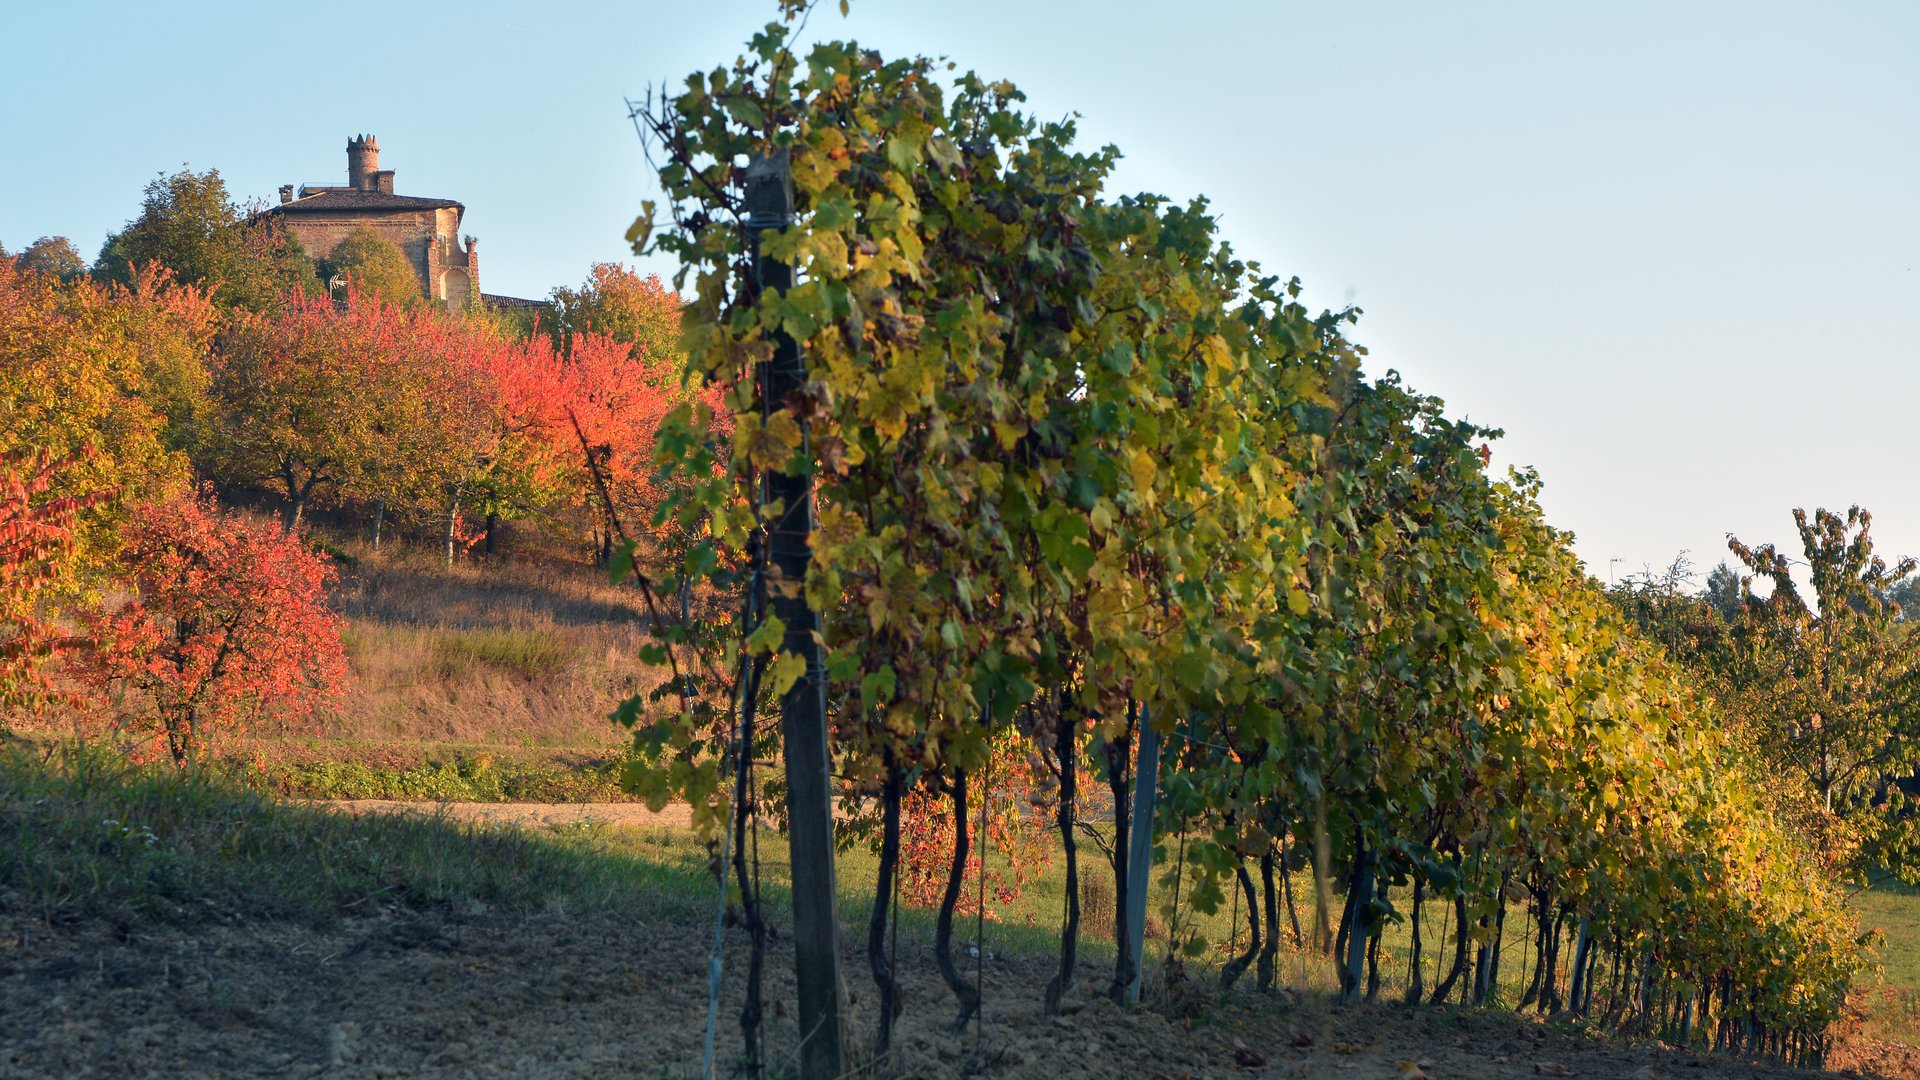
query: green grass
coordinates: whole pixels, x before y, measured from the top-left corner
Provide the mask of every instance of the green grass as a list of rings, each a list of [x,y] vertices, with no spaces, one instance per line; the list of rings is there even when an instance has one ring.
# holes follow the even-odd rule
[[[501,761],[485,753],[457,753],[408,768],[347,761],[264,762],[252,767],[238,764],[219,768],[238,784],[284,797],[312,799],[382,799],[439,802],[580,802],[619,801],[628,798],[618,785],[620,762],[612,759],[570,766],[538,761]]]
[[[57,925],[93,919],[122,923],[151,918],[170,922],[236,918],[290,919],[317,924],[375,908],[452,909],[476,903],[507,912],[602,911],[652,918],[693,917],[712,890],[701,853],[686,839],[647,850],[614,851],[590,830],[564,829],[530,832],[415,815],[346,816],[276,801],[210,773],[128,764],[107,751],[63,746],[43,755],[15,745],[0,745],[0,905]]]
[[[435,638],[433,658],[441,678],[451,678],[473,667],[489,668],[532,681],[554,677],[562,673],[573,661],[573,651],[555,630],[544,627],[486,627],[445,632]]]
[[[1887,883],[1857,894],[1850,903],[1864,927],[1879,931],[1877,946],[1881,970],[1867,987],[1868,1015],[1863,1029],[1868,1036],[1911,1045],[1920,1044],[1920,894],[1897,883]]]

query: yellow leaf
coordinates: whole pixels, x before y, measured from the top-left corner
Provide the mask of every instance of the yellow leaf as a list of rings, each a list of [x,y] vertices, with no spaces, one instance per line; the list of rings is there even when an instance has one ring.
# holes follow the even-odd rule
[[[1089,515],[1092,526],[1099,532],[1103,534],[1112,532],[1114,524],[1114,509],[1112,503],[1106,497],[1102,497],[1097,500]]]

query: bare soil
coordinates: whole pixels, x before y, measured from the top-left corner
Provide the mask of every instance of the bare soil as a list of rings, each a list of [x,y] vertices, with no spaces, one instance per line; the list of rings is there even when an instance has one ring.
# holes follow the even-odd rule
[[[0,1077],[499,1077],[698,1076],[705,1019],[709,928],[567,915],[506,917],[478,908],[432,915],[380,911],[326,928],[254,923],[151,930],[90,925],[48,929],[24,911],[0,916]],[[1216,1077],[1493,1078],[1555,1076],[1726,1079],[1808,1077],[1803,1072],[1600,1041],[1512,1016],[1378,1006],[1336,1011],[1319,1000],[1161,991],[1153,1008],[1127,1011],[1091,994],[1102,973],[1087,967],[1063,1017],[1043,1017],[1038,999],[1051,964],[1042,958],[987,958],[984,1024],[958,1035],[950,1030],[953,1000],[934,974],[929,949],[901,946],[908,994],[895,1075],[913,1077],[1180,1078]],[[775,941],[766,975],[771,1075],[791,1076],[796,1030],[789,941]],[[738,1054],[743,936],[730,930],[726,989],[720,1012],[720,1075],[726,1075]],[[846,969],[858,1042],[868,1039],[873,998],[864,960],[848,948]],[[1887,1076],[1912,1076],[1912,1061],[1884,1048],[1871,1054]]]

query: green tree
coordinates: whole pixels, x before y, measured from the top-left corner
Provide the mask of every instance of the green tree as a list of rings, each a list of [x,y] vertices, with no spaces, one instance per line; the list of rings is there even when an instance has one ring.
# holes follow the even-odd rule
[[[1815,847],[1834,870],[1863,876],[1883,867],[1908,879],[1920,879],[1920,863],[1913,862],[1915,831],[1896,780],[1912,775],[1920,761],[1920,655],[1914,647],[1920,642],[1899,620],[1900,608],[1887,597],[1910,583],[1917,564],[1910,557],[1890,566],[1873,551],[1870,513],[1856,506],[1843,516],[1825,509],[1793,512],[1812,591],[1810,599],[1791,575],[1795,561],[1771,544],[1751,546],[1729,536],[1729,548],[1751,575],[1742,588],[1751,597],[1754,578],[1772,586],[1765,598],[1753,597],[1735,628],[1736,660],[1734,679],[1771,772],[1803,781],[1813,804],[1803,810]]]
[[[332,249],[321,268],[326,278],[343,277],[361,294],[376,295],[389,302],[406,308],[424,302],[418,275],[412,263],[398,246],[366,226],[353,230]]]
[[[86,264],[70,239],[63,236],[40,237],[29,245],[15,258],[16,264],[21,268],[50,274],[65,282],[86,273]]]
[[[1724,620],[1730,623],[1736,619],[1745,605],[1741,575],[1723,559],[1708,576],[1702,598]]]
[[[177,283],[205,288],[219,306],[259,311],[277,307],[291,293],[310,295],[319,290],[316,268],[297,240],[277,221],[235,206],[217,169],[198,174],[187,168],[177,173],[158,177],[146,186],[140,214],[107,239],[94,266],[95,277],[130,285],[145,264],[156,263],[168,268]]]
[[[315,263],[298,240],[278,218],[251,212],[232,234],[235,251],[213,296],[226,307],[258,312],[277,310],[292,301],[321,295],[325,288]]]

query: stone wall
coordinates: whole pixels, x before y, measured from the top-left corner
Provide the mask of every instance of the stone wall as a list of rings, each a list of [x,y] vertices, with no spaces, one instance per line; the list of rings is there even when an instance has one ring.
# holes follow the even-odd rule
[[[458,231],[460,214],[453,208],[423,210],[395,210],[378,213],[354,212],[330,214],[312,212],[285,217],[287,227],[316,261],[329,258],[335,246],[356,229],[368,228],[400,249],[413,266],[425,297],[448,298],[441,289],[447,273],[457,270],[464,275],[469,293],[478,296],[477,256],[462,245]]]

